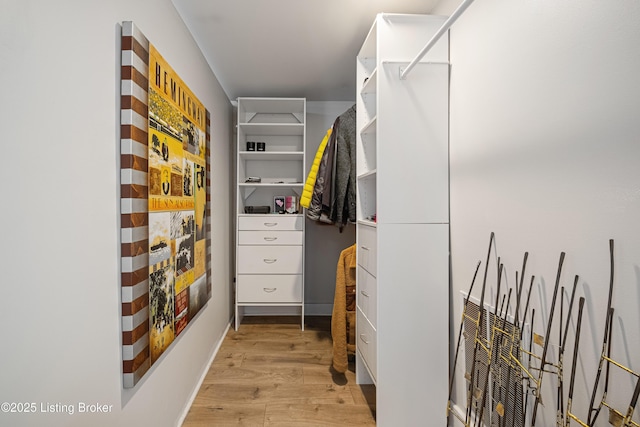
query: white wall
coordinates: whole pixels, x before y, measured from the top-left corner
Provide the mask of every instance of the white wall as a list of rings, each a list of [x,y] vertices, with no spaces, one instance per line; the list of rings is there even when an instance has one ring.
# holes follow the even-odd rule
[[[135,425],[176,426],[230,319],[230,220],[227,206],[231,205],[229,187],[230,104],[169,0],[152,0],[92,2],[76,1],[0,1],[0,82],[0,122],[2,129],[3,165],[0,170],[4,201],[0,216],[2,227],[2,307],[0,319],[4,327],[0,349],[0,402],[30,402],[46,404],[73,405],[77,413],[0,414],[0,425],[95,426]],[[204,310],[134,389],[122,389],[119,260],[119,194],[120,22],[133,20],[212,113],[212,252],[213,296]],[[113,405],[109,414],[77,414],[79,402]]]
[[[341,251],[355,243],[355,225],[349,224],[340,232],[339,227],[306,219],[305,276],[305,312],[310,315],[314,314],[331,315],[335,289],[336,269],[339,256]],[[350,108],[355,102],[312,102],[307,102],[307,145],[306,150],[307,156],[306,163],[309,170],[321,142],[327,131],[332,125],[336,118]]]
[[[585,420],[601,349],[609,278],[609,238],[615,239],[616,276],[613,303],[615,311],[612,357],[638,372],[640,367],[640,170],[638,163],[640,156],[640,3],[635,0],[606,1],[602,0],[483,0],[474,2],[451,30],[451,112],[450,121],[452,292],[452,339],[456,338],[461,316],[461,291],[468,289],[477,261],[485,259],[490,232],[496,232],[496,248],[506,268],[507,284],[513,287],[525,251],[529,252],[527,280],[536,275],[531,305],[537,310],[534,331],[545,333],[560,251],[566,252],[561,284],[569,289],[576,273],[579,277],[577,294],[586,298],[573,412]],[[544,415],[535,425],[555,425],[555,381],[550,374],[543,378]],[[616,375],[610,388],[610,399],[625,412],[634,383],[628,375]],[[576,300],[565,359],[567,382],[570,371],[577,304]],[[434,13],[450,14],[461,1],[443,0]],[[464,402],[462,363],[457,363],[458,402]],[[495,257],[493,257],[488,295],[493,302],[495,287]],[[602,414],[599,425],[607,425],[607,414]],[[556,344],[558,332],[553,328],[552,343]],[[479,298],[480,282],[472,293]],[[551,349],[551,359],[557,358],[557,349]]]

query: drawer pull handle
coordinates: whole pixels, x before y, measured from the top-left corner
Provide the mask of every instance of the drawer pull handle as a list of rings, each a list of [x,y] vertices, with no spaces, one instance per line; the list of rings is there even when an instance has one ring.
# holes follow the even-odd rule
[[[370,249],[368,247],[361,245],[361,249],[369,251],[368,250]]]
[[[369,294],[367,292],[363,291],[361,291],[361,294],[366,297],[369,297]]]
[[[264,237],[265,242],[266,241],[270,241],[269,242],[277,240],[277,237]]]
[[[278,223],[276,222],[264,222],[266,223],[262,223],[267,227],[273,227],[278,225]]]
[[[263,288],[263,291],[268,293],[272,293],[276,291],[278,289],[276,288]]]
[[[364,334],[360,334],[360,338],[365,344],[369,344],[369,342],[366,338],[366,335]]]
[[[264,262],[268,264],[272,264],[276,262],[278,260],[276,259],[263,259],[263,263]]]

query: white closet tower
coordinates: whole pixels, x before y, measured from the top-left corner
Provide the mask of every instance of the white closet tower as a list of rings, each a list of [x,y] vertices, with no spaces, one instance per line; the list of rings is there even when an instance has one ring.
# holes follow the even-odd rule
[[[300,314],[302,328],[304,328],[304,219],[302,212],[275,214],[274,197],[294,196],[298,203],[302,191],[305,169],[306,102],[304,98],[243,98],[237,98],[237,206],[235,324],[237,330],[244,314],[252,310],[257,314]],[[270,207],[270,213],[254,213],[262,206]]]
[[[435,425],[445,421],[448,384],[449,207],[448,192],[448,37],[443,37],[403,80],[399,75],[438,30],[446,18],[426,15],[378,14],[357,58],[357,129],[357,187],[358,213],[357,236],[357,345],[356,374],[358,383],[376,383],[377,424],[384,427],[397,426]]]

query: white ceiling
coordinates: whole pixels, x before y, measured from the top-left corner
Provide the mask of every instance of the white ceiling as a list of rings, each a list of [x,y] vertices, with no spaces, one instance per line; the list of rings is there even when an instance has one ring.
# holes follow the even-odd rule
[[[355,57],[370,28],[377,13],[429,13],[438,0],[172,0],[229,98],[233,100],[240,96],[304,97],[309,101],[355,101]]]

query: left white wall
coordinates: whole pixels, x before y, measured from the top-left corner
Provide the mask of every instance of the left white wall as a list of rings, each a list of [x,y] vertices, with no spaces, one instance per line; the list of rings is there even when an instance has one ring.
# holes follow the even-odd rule
[[[74,0],[16,2],[2,0],[0,6],[0,79],[3,88],[0,98],[0,124],[2,130],[3,164],[0,175],[5,196],[0,216],[2,226],[2,306],[0,321],[4,328],[0,350],[0,402],[35,402],[37,413],[0,413],[0,425],[95,426],[134,425],[177,426],[231,319],[230,216],[226,206],[231,206],[230,179],[230,135],[232,107],[170,0],[114,0],[99,3]],[[133,21],[211,112],[212,254],[213,295],[206,307],[134,389],[122,388],[119,262],[119,195],[120,23]],[[107,405],[106,413],[78,413],[80,403]],[[74,414],[55,410],[74,407]]]

